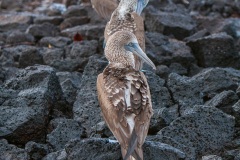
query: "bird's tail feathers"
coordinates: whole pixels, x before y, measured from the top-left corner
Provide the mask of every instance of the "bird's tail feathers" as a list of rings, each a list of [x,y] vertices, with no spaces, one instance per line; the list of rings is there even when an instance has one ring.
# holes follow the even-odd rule
[[[137,136],[135,130],[135,128],[134,128],[129,142],[127,152],[124,158],[122,159],[125,160],[142,160],[141,155],[140,156],[136,150],[137,142]]]

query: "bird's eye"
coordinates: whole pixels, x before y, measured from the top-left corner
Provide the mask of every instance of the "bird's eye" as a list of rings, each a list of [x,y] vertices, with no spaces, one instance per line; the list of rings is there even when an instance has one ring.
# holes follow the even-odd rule
[[[131,42],[127,45],[132,46],[133,46],[133,43]]]

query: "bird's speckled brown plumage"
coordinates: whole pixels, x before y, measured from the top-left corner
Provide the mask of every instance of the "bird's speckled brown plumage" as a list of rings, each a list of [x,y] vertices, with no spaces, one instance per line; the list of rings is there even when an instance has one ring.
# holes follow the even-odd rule
[[[134,158],[137,160],[143,160],[142,146],[146,138],[152,113],[152,109],[151,98],[148,84],[145,76],[142,72],[135,69],[134,67],[132,54],[124,49],[124,45],[130,42],[130,40],[134,39],[133,42],[136,42],[136,38],[133,38],[133,34],[129,32],[124,31],[115,33],[109,40],[106,45],[105,52],[106,56],[110,63],[98,77],[97,82],[98,99],[105,121],[112,132],[121,145],[121,149],[123,158],[128,158],[125,160],[131,160]]]
[[[116,10],[113,13],[110,20],[107,24],[105,29],[104,36],[106,43],[108,40],[109,36],[113,35],[116,32],[125,30],[134,33],[137,38],[139,44],[143,51],[145,51],[145,38],[144,25],[143,18],[133,11],[137,1],[134,1],[134,3],[130,3],[132,4],[128,6],[130,7],[125,10],[127,11],[122,11],[122,7],[125,5],[121,5],[121,1],[120,3]],[[141,70],[143,64],[140,58],[134,55],[135,61],[135,69],[140,70]]]

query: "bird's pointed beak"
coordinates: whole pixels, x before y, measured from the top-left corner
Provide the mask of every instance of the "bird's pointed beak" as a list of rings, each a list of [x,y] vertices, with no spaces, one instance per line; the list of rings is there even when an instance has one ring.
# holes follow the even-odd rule
[[[139,16],[140,15],[144,7],[143,2],[139,1],[138,0],[136,12]]]
[[[154,64],[147,56],[142,50],[138,43],[131,43],[131,45],[125,45],[125,49],[133,53],[139,57],[146,63],[151,66],[154,70],[156,70],[156,66]]]

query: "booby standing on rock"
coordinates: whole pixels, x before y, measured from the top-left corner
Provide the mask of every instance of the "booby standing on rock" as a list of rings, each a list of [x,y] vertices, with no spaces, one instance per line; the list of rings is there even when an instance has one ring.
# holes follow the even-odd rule
[[[104,16],[105,17],[104,15],[110,15],[112,11],[113,10],[105,9],[108,7],[103,7],[106,3],[106,6],[113,6],[117,7],[113,12],[110,20],[107,24],[104,32],[105,44],[108,40],[109,36],[110,36],[116,32],[126,30],[131,32],[135,34],[142,50],[145,51],[145,35],[143,19],[140,15],[143,9],[147,4],[149,0],[121,0],[118,7],[116,3],[118,0],[92,0],[92,4],[95,9],[99,14]],[[142,64],[143,62],[138,57],[134,55],[135,61],[135,69],[139,70],[142,69]],[[98,1],[98,5],[95,5],[96,1]],[[101,1],[101,4],[99,4],[100,2]]]
[[[135,62],[134,55],[136,55],[155,69],[155,66],[151,60],[145,54],[140,47],[134,34],[128,31],[118,31],[113,34],[106,43],[105,52],[106,57],[110,64],[104,69],[103,73],[98,75],[97,82],[98,100],[106,123],[120,144],[122,155],[124,160],[143,160],[142,146],[146,138],[152,113],[152,106],[149,88],[145,75],[140,71],[135,69]]]

